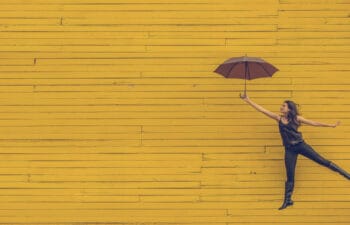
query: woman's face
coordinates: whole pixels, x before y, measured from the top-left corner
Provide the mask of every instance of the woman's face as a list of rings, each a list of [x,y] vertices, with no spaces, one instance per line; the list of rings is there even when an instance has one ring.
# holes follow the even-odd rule
[[[284,102],[283,103],[280,108],[280,112],[283,113],[287,113],[289,111],[288,106],[288,104]]]

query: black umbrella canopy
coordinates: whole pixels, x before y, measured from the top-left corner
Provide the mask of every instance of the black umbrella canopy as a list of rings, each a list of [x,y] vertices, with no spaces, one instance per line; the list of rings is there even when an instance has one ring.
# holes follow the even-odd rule
[[[235,78],[249,80],[265,77],[271,77],[278,69],[273,65],[258,57],[253,57],[243,56],[241,57],[234,57],[227,60],[218,66],[214,72],[218,73],[226,78]],[[246,91],[246,81],[245,83],[245,93]]]

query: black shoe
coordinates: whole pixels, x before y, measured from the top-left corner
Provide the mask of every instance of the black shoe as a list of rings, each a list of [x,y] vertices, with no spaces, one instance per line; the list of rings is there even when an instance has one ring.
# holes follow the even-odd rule
[[[289,206],[294,204],[293,200],[291,198],[293,192],[294,186],[294,181],[286,181],[285,184],[285,190],[284,201],[282,205],[279,209],[280,210],[281,210]]]
[[[350,174],[341,168],[337,165],[335,163],[331,162],[329,166],[329,168],[333,170],[334,171],[338,172],[339,173],[345,177],[350,180]]]

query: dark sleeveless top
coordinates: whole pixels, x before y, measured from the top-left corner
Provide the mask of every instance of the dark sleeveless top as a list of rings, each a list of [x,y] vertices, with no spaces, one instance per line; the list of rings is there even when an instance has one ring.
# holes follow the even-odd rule
[[[298,126],[290,122],[288,124],[284,124],[281,120],[281,116],[280,118],[279,123],[279,129],[282,139],[283,145],[287,147],[304,141],[303,138],[302,133],[298,131]]]

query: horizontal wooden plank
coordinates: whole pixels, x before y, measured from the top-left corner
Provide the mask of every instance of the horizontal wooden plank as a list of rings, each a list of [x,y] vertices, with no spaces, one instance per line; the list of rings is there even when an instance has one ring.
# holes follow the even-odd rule
[[[206,17],[202,15],[201,17],[190,18],[190,16],[182,17],[171,17],[173,18],[155,17],[150,18],[148,17],[140,17],[136,18],[131,15],[126,15],[123,18],[119,17],[109,17],[111,16],[103,17],[92,17],[79,18],[63,17],[62,21],[62,25],[136,25],[134,24],[141,25],[162,25],[160,24],[168,25],[173,24],[180,25],[207,25],[211,24],[220,25],[234,25],[238,24],[245,25],[255,25],[257,26],[267,24],[275,24],[279,22],[277,17],[251,17],[247,18],[243,21],[240,17],[231,18],[228,20],[224,20],[220,17]],[[314,20],[316,24],[323,24],[315,20]],[[124,19],[129,17],[130,19],[126,20]],[[325,23],[325,20],[322,21]],[[235,6],[235,10],[237,9]],[[1,16],[0,19],[1,22]]]
[[[242,195],[269,195],[272,197],[276,196],[279,197],[284,194],[283,183],[281,187],[259,188],[252,187],[250,188],[222,188],[219,194],[216,189],[204,188],[199,189],[189,188],[188,189],[172,188],[161,189],[157,188],[140,188],[128,189],[108,188],[100,189],[91,187],[87,189],[73,188],[44,188],[22,189],[2,189],[2,195],[7,196],[21,195],[30,196],[46,196],[50,195],[63,196],[75,195],[80,196],[102,196],[106,195],[113,196],[137,196],[141,195],[154,196],[196,196],[194,195],[203,196],[219,196]],[[313,187],[311,188],[305,187],[301,188],[295,189],[296,193],[301,196],[310,195],[322,196],[323,195],[333,195],[338,196],[344,194],[348,194],[349,192],[347,187]],[[91,206],[87,205],[85,206],[81,206],[81,209],[92,209],[94,203],[90,203]],[[41,204],[33,204],[32,209],[38,209],[43,208]],[[53,208],[62,209],[60,204],[56,206],[48,204],[48,208]],[[67,204],[67,209],[74,207],[74,204]],[[106,205],[106,208],[118,208],[112,205]],[[168,173],[167,175],[159,175],[156,177],[169,177]],[[17,202],[12,202],[12,205],[21,205]],[[3,205],[0,210],[7,210]],[[119,208],[122,209],[125,207],[121,206]],[[180,177],[180,175],[176,175],[175,177]],[[298,184],[303,181],[297,181]],[[337,209],[328,209],[332,211]],[[191,206],[195,209],[197,207]],[[141,178],[141,175],[137,176]]]
[[[136,11],[124,10],[110,10],[112,11],[104,10],[99,11],[93,10],[59,10],[61,9],[53,10],[21,10],[19,11],[9,5],[8,4],[8,8],[14,9],[3,10],[0,17],[7,17],[5,18],[14,17],[18,17],[18,12],[20,12],[22,16],[29,17],[57,18],[76,18],[89,17],[112,18],[119,18],[134,17],[151,18],[155,16],[163,18],[199,18],[203,17],[208,18],[223,18],[224,20],[230,18],[234,18],[259,17],[263,18],[270,17],[274,17],[278,16],[277,5],[270,9],[258,10],[251,10],[253,8],[255,9],[254,5],[251,5],[250,10],[244,10],[243,11],[231,9],[232,10],[205,10],[205,14],[203,14],[202,10],[191,10],[188,7],[187,10],[177,9],[179,10],[169,10],[169,8],[165,8],[162,10],[157,10],[156,16],[153,9],[145,10],[140,9]],[[342,15],[347,15],[345,11],[342,11]],[[97,4],[90,4],[90,7],[94,5],[99,5]],[[21,4],[16,4],[17,5],[24,5],[23,1]],[[244,2],[243,5],[247,5],[247,2]],[[263,5],[266,3],[262,2],[262,4],[257,5]],[[167,2],[166,5],[172,4]],[[57,8],[61,5],[53,7]]]
[[[49,4],[65,4],[65,5],[72,4],[74,5],[79,4],[101,4],[95,0],[49,0]],[[140,3],[144,4],[145,2],[142,0],[136,0],[120,1],[116,2],[115,0],[104,0],[103,3],[106,4],[140,4]],[[261,3],[265,4],[267,3],[271,4],[275,4],[278,3],[278,0],[251,0],[250,3],[257,4]],[[222,3],[227,4],[227,1],[221,0],[207,0],[204,2],[208,4],[210,3],[219,4],[217,3]],[[31,0],[30,4],[48,4],[48,3],[48,1],[44,0]],[[184,4],[189,2],[188,0],[177,0],[170,2],[166,2],[169,4]],[[28,4],[28,3],[29,2],[24,2],[21,0],[11,0],[11,3],[7,2],[3,4]],[[164,5],[164,0],[148,0],[147,3],[152,4],[158,3],[159,4],[163,3]],[[190,3],[194,4],[197,3],[203,3],[203,1],[201,0],[191,0]],[[244,0],[236,0],[235,3],[238,4],[244,4],[247,2]],[[328,0],[321,0],[318,2],[323,2]]]
[[[50,196],[50,202],[61,202],[65,201],[74,202],[92,202],[90,201],[99,202],[107,202],[105,203],[114,202],[124,203],[131,202],[196,202],[200,201],[207,202],[217,201],[215,202],[223,201],[227,201],[231,202],[240,200],[238,198],[243,202],[262,201],[283,201],[283,194],[278,195],[245,195],[237,196],[239,195],[217,196],[208,196],[188,195],[184,196],[180,195],[170,195],[166,196],[150,195],[138,195],[140,196],[126,195],[123,196],[119,195],[107,195],[103,196],[85,195],[63,196]],[[348,201],[348,195],[300,195],[295,194],[293,200],[298,201],[341,201],[342,197],[346,201]],[[4,197],[0,196],[0,200],[4,202],[24,202],[24,200],[28,202],[35,202],[44,201],[48,196],[28,196],[24,195],[20,197],[22,198],[10,196]],[[11,215],[14,213],[18,214],[18,212],[13,210],[0,210],[0,216]],[[38,215],[38,213],[35,213],[29,210],[18,210],[25,214]],[[111,210],[103,210],[107,212]],[[44,213],[47,210],[43,210]],[[62,212],[66,212],[63,209]],[[126,210],[126,215],[128,215]],[[52,213],[52,209],[50,214]],[[39,212],[40,216],[41,212]]]
[[[279,18],[284,18],[289,17],[289,18],[293,17],[298,18],[306,18],[310,17],[323,18],[346,18],[348,15],[347,10],[325,10],[327,9],[321,10],[290,10],[286,9],[284,10],[280,10],[278,13]]]
[[[246,174],[236,174],[228,176],[216,175],[222,180],[216,179],[209,179],[213,175],[203,176],[198,175],[190,177],[183,178],[174,176],[172,179],[152,176],[154,177],[133,176],[127,175],[130,177],[111,175],[99,175],[89,176],[79,175],[73,176],[61,175],[63,176],[50,174],[48,175],[37,175],[37,174],[10,176],[3,176],[3,182],[72,182],[128,182],[132,183],[139,182],[153,182],[155,178],[159,182],[172,182],[195,181],[209,181],[213,182],[222,183],[219,181],[226,179],[231,179],[237,182],[243,182],[266,181],[272,180],[275,181],[282,181],[286,178],[284,172],[279,174],[256,174],[252,175]],[[300,168],[297,172],[298,179],[295,180],[295,182],[314,181],[325,181],[323,180],[332,181],[343,180],[345,179],[338,174],[325,171],[325,173],[319,174],[305,174],[299,175]],[[309,167],[306,171],[310,171]],[[349,195],[349,192],[344,193]],[[338,193],[337,196],[342,195]],[[260,193],[256,195],[261,195]],[[303,171],[307,169],[301,170]]]
[[[158,60],[165,59],[182,60],[186,59],[186,62],[196,62],[196,60],[214,63],[221,63],[226,59],[236,56],[242,56],[243,52],[225,53],[212,52],[210,57],[207,52],[196,52],[186,53],[185,58],[182,52],[109,52],[72,52],[68,54],[67,52],[51,52],[47,51],[37,52],[27,52],[6,52],[6,54],[0,56],[0,58],[7,59],[65,59],[66,58],[91,60],[95,59],[99,60],[104,59],[138,60],[146,59],[147,60]],[[263,58],[271,63],[284,64],[285,66],[289,59],[293,64],[307,62],[324,62],[325,64],[334,63],[336,64],[340,62],[343,64],[350,54],[349,52],[341,52],[337,53],[331,52],[326,52],[314,53],[310,52],[306,53],[299,52],[285,52],[281,51],[276,53],[268,52],[252,52],[247,55],[249,55]],[[186,71],[189,73],[186,77],[192,77],[196,74],[203,74],[200,76],[208,76],[206,71],[201,71],[197,72],[193,71]],[[27,71],[31,73],[31,79],[40,76],[40,71]],[[162,75],[171,74],[174,76],[185,76],[181,74],[176,74],[172,71],[164,71]],[[106,71],[104,75],[98,77],[102,79],[111,72]],[[47,73],[48,77],[52,74],[58,73],[50,70],[50,73]],[[63,71],[59,73],[64,75],[70,71]],[[75,73],[69,72],[73,75],[79,75],[79,71]],[[341,74],[345,71],[336,71],[337,74]],[[297,77],[301,75],[294,73],[293,77]],[[92,71],[86,71],[85,74],[89,75]],[[318,75],[323,75],[325,72],[320,71]],[[16,74],[20,74],[24,71],[17,71]],[[142,71],[146,74],[151,73],[148,71]],[[310,70],[307,74],[314,75]],[[305,72],[299,72],[305,77]],[[300,58],[301,55],[308,58]],[[132,76],[132,72],[128,74]],[[5,76],[4,72],[1,73]],[[114,76],[117,77],[118,74]]]
[[[158,64],[175,66],[180,65],[213,65],[220,64],[217,59],[199,58],[189,58],[191,57],[181,58],[170,57],[168,58],[140,58],[124,59],[118,58],[112,59],[98,58],[86,59],[82,58],[70,59],[61,59],[55,58],[51,59],[43,58],[36,58],[35,65],[55,65],[59,64],[64,65],[77,65],[81,64],[98,65],[102,64],[121,65],[137,65],[141,64],[146,65],[160,65]],[[325,64],[332,65],[337,65],[341,68],[347,64],[349,60],[344,58],[316,59],[298,59],[288,58],[284,59],[279,58],[273,59],[265,59],[266,61],[276,66],[295,65],[316,65],[325,66]],[[8,59],[3,59],[5,64]],[[16,59],[10,59],[14,62],[16,62]],[[33,60],[30,60],[31,64],[33,64]],[[21,62],[20,60],[17,61]]]
[[[43,11],[41,10],[54,11],[62,10],[65,11],[95,11],[93,10],[102,11],[150,11],[148,10],[157,11],[169,11],[168,3],[156,3],[148,4],[150,3],[126,4],[102,4],[104,3],[96,4],[31,4],[16,4],[16,10],[27,11]],[[228,3],[220,2],[222,3],[211,4],[185,3],[187,4],[179,3],[172,4],[171,10],[175,11],[180,10],[197,10],[204,11],[227,10],[240,11],[249,10],[257,3],[249,4],[236,4]],[[261,6],[256,10],[260,10],[258,11],[277,9],[278,5],[276,4],[260,4]],[[9,4],[1,4],[2,10],[10,11],[13,10],[13,5]]]
[[[39,24],[44,25],[60,25],[61,23],[61,18],[25,18],[21,19],[15,18],[4,18],[0,17],[0,23],[6,25],[4,24],[11,25],[35,25]]]
[[[98,154],[39,154],[13,154],[15,155],[8,154],[4,155],[0,153],[0,160],[9,161],[35,160],[46,160],[50,161],[62,160],[74,161],[81,160],[85,161],[92,160],[103,161],[101,160],[111,161],[109,160],[116,161],[153,161],[157,162],[168,161],[185,161],[200,162],[202,159],[202,154],[158,154],[104,154],[100,153]]]
[[[108,188],[115,188],[126,189],[137,188],[135,189],[144,188],[165,188],[163,189],[172,188],[195,188],[197,189],[201,187],[200,181],[184,181],[170,182],[172,181],[164,182],[159,182],[155,181],[149,182],[150,181],[142,182],[144,181],[126,182],[111,182],[113,181],[105,182],[46,182],[31,182],[26,181],[22,182],[0,182],[0,188],[4,189],[13,188],[15,189],[20,188],[30,188],[28,189],[37,188],[81,188],[94,187],[99,189]],[[19,199],[14,202],[26,202]],[[138,202],[139,200],[135,198],[132,202]]]
[[[183,209],[190,210],[202,209],[203,210],[227,209],[238,210],[242,209],[245,210],[267,210],[276,209],[276,206],[280,207],[281,201],[270,201],[248,202],[243,201],[237,202],[229,202],[184,202],[180,203],[176,202],[163,202],[159,203],[155,202],[151,203],[143,202],[126,202],[122,204],[114,202],[106,202],[102,203],[98,202],[26,202],[7,202],[8,208],[7,209],[58,209],[93,209],[105,207],[105,209],[124,210],[132,209],[137,210],[153,210],[158,209],[179,210]],[[298,201],[298,208],[300,211],[315,212],[319,210],[321,211],[347,209],[347,202],[335,201],[318,201],[315,205],[316,201]],[[312,203],[313,207],[309,208]],[[1,208],[6,210],[2,205]],[[296,213],[297,209],[293,212]]]
[[[150,31],[159,31],[160,29],[166,31],[230,31],[237,31],[235,32],[244,31],[277,31],[277,25],[273,24],[266,24],[258,26],[252,25],[241,25],[237,24],[221,25],[212,24],[202,25],[196,25],[180,26],[176,24],[172,25],[156,25],[146,26],[141,24],[129,25],[126,26],[120,25],[111,26],[107,25],[95,25],[93,26],[75,25],[64,24],[59,26],[53,25],[34,25],[30,26],[22,25],[4,25],[0,26],[0,30],[3,31],[61,31],[92,31],[96,32],[101,31]],[[343,28],[347,26],[336,25],[336,27]]]
[[[174,218],[173,216],[146,217],[142,214],[137,216],[131,217],[113,214],[113,212],[107,213],[103,213],[103,211],[93,216],[88,212],[76,215],[76,212],[73,211],[65,217],[59,217],[52,213],[43,218],[43,216],[39,217],[32,216],[2,217],[5,221],[12,223],[20,222],[18,223],[29,222],[46,223],[53,220],[59,223],[68,223],[72,221],[76,223],[92,223],[96,222],[96,217],[98,222],[109,223],[113,222],[116,223],[137,223],[137,221],[141,221],[144,223],[166,223]],[[269,217],[263,216],[253,216],[247,215],[245,216],[228,216],[224,217],[216,216],[204,216],[200,217],[192,216],[182,216],[177,219],[178,223],[212,225],[216,225],[222,223],[231,224],[254,223],[260,222],[267,223],[299,223],[309,223],[314,222],[315,224],[320,220],[318,215],[310,216],[306,217],[302,216],[288,215],[282,216],[277,219],[273,216]],[[326,224],[332,224],[336,223],[345,224],[349,220],[349,216],[340,216],[342,217],[336,216],[327,216],[322,221]]]
[[[143,78],[136,78],[129,79],[121,77],[119,78],[103,78],[99,79],[95,78],[76,78],[72,79],[62,78],[35,78],[29,79],[23,78],[1,79],[2,86],[97,86],[102,85],[106,86],[149,85],[171,85],[176,86],[192,84],[197,85],[215,85],[218,87],[232,85],[233,82],[241,85],[245,81],[242,79],[230,78],[225,78],[222,76],[213,73],[211,77],[194,78],[188,77],[190,78],[160,78],[156,77],[147,79]],[[350,82],[345,79],[336,77],[330,81],[326,76],[316,79],[313,77],[296,77],[292,78],[284,77],[280,74],[273,78],[268,77],[251,80],[247,80],[247,85],[253,89],[262,85],[295,85],[306,84],[310,87],[321,87],[327,85],[348,85]],[[73,95],[70,93],[51,93],[45,94],[38,92],[14,94],[9,94],[9,97],[15,98],[19,96],[22,98],[35,99],[50,99],[43,96],[58,96],[75,98],[78,96],[84,96],[84,93],[77,93]],[[225,93],[220,90],[216,92],[202,94],[202,99],[209,94],[215,94],[219,97],[226,97],[237,98],[238,94],[237,90],[233,90]],[[95,96],[102,96],[106,99],[118,96],[121,98],[127,97],[131,93],[118,93],[118,95],[112,92],[110,93],[95,93],[91,98]],[[159,98],[162,96],[157,96],[156,91],[148,93],[134,93],[136,98],[143,96],[147,99],[147,94],[155,98]],[[189,98],[192,96],[197,98],[200,93],[188,92]],[[252,92],[252,97],[263,97],[267,96],[267,93],[258,95]],[[281,96],[284,93],[281,91],[274,96],[272,92],[269,97]],[[175,97],[181,97],[181,93],[177,92]],[[163,93],[168,95],[172,94],[169,89],[169,93],[165,92]],[[214,97],[209,95],[208,97]],[[5,100],[6,98],[0,98]]]

